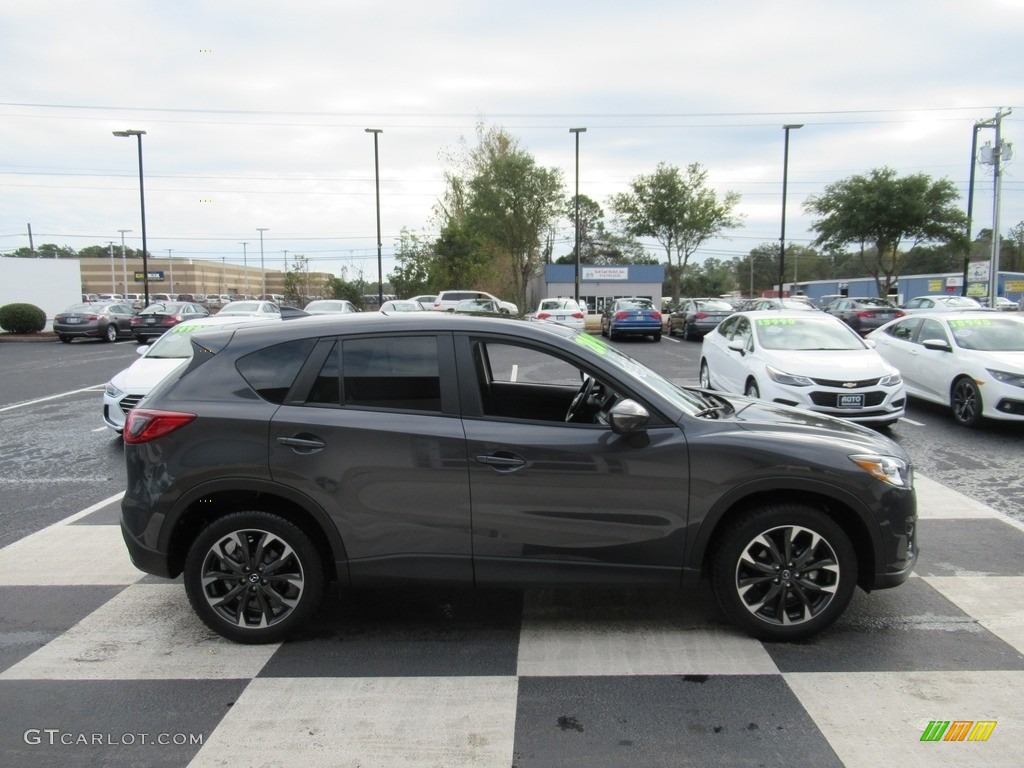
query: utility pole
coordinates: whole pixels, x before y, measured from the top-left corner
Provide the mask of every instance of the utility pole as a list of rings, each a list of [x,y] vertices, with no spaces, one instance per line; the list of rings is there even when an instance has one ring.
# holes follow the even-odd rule
[[[1010,114],[1012,110],[1000,109],[992,120],[977,124],[983,127],[992,127],[995,131],[995,140],[990,157],[993,168],[993,214],[991,259],[989,281],[989,306],[995,308],[999,285],[1000,248],[1001,242],[1000,229],[1001,169],[1001,160],[1009,160],[1011,146],[1007,143],[1004,147],[1001,137],[1001,120]]]

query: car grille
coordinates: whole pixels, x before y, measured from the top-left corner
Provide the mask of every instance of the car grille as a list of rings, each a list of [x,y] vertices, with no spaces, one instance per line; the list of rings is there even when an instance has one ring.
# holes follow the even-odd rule
[[[812,379],[814,383],[820,386],[842,389],[846,389],[853,391],[870,387],[877,386],[879,382],[878,378],[863,380],[851,382],[847,380],[836,380]]]
[[[123,412],[127,415],[129,411],[136,407],[144,396],[145,395],[127,395],[119,401],[119,406]]]

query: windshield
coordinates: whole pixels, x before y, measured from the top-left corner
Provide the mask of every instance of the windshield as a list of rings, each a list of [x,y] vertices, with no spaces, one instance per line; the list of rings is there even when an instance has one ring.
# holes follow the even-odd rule
[[[961,348],[980,351],[1024,352],[1024,321],[1010,318],[956,319],[949,322],[955,342]]]
[[[190,323],[179,323],[160,336],[158,340],[153,343],[145,355],[146,359],[179,359],[192,357],[192,348],[190,342],[190,336],[195,332],[209,326]]]
[[[639,383],[653,390],[658,394],[671,402],[681,410],[693,415],[706,409],[707,403],[703,401],[695,394],[676,384],[610,345],[600,338],[583,331],[575,331],[572,336],[575,342],[595,352]]]
[[[712,299],[708,300],[697,300],[696,303],[699,309],[707,311],[733,311],[732,305],[723,300]]]
[[[758,341],[764,349],[802,351],[819,350],[858,350],[866,348],[863,342],[847,325],[829,318],[814,319],[780,318],[757,319],[755,325]]]

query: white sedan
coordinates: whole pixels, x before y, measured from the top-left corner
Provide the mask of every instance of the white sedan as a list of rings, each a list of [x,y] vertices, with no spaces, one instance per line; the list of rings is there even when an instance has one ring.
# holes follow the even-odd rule
[[[586,310],[572,298],[550,298],[541,300],[537,310],[534,315],[534,319],[552,322],[580,330],[585,329]]]
[[[133,408],[169,373],[191,359],[192,348],[189,340],[193,332],[211,327],[224,326],[231,327],[256,321],[257,318],[218,315],[180,323],[172,327],[150,345],[140,345],[137,350],[140,358],[118,373],[106,384],[102,400],[103,420],[106,426],[118,434],[122,434],[127,413]]]
[[[281,318],[281,308],[273,302],[264,300],[238,300],[226,304],[217,314],[218,316],[251,317],[261,317],[265,319]]]
[[[983,418],[1024,421],[1024,318],[1013,314],[985,311],[969,312],[954,312],[919,313],[890,322],[869,334],[867,338],[874,342],[880,355],[900,370],[909,395],[950,407],[955,421],[966,426],[976,426]]]
[[[899,371],[885,360],[841,320],[821,312],[765,310],[735,313],[704,337],[701,353],[700,382],[702,387],[759,398],[865,424],[891,426],[905,413],[906,393]]]

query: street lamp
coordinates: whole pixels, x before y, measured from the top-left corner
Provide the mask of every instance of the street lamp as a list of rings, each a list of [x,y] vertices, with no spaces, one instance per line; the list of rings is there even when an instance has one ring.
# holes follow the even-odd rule
[[[264,263],[264,238],[263,233],[270,228],[257,228],[260,237],[261,275],[262,280],[261,283],[262,287],[261,291],[261,295],[266,295],[266,279]]]
[[[382,129],[366,128],[365,132],[373,134],[374,142],[375,179],[376,195],[376,220],[377,242],[378,282],[378,308],[383,304],[382,259],[382,252],[380,214],[380,184],[379,165],[378,138],[379,134],[383,132]]]
[[[242,242],[239,244],[243,245],[243,261],[244,281],[246,298],[249,298],[249,285],[247,267],[247,248],[248,242]]]
[[[143,271],[144,305],[149,306],[149,282],[145,212],[144,197],[143,170],[142,136],[147,132],[140,130],[126,130],[124,131],[114,131],[113,136],[124,137],[136,136],[138,145],[138,156],[142,234],[142,255]]]
[[[779,300],[783,298],[785,242],[786,197],[788,178],[789,131],[802,128],[804,124],[787,124],[783,126],[785,133],[784,156],[783,186],[782,189],[782,209],[780,243],[779,278]]]
[[[574,299],[578,304],[580,299],[580,275],[581,267],[580,238],[580,213],[579,190],[579,143],[580,133],[588,131],[586,127],[579,128],[570,128],[569,132],[575,135],[575,258],[575,288]]]
[[[117,293],[113,251],[114,241],[108,241],[108,246],[111,269],[111,283],[112,289],[111,291],[112,297],[116,297]]]
[[[128,288],[126,265],[125,233],[131,232],[133,230],[123,229],[118,230],[121,235],[122,247],[122,269],[124,285],[124,293],[127,298]]]
[[[172,249],[167,249],[168,255],[168,264],[170,276],[170,286],[169,293],[171,294],[171,298],[173,301],[176,295],[174,290],[173,263],[171,259]]]

